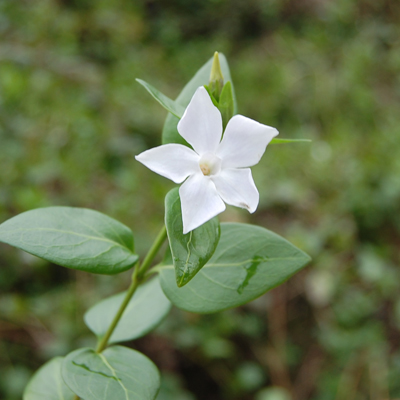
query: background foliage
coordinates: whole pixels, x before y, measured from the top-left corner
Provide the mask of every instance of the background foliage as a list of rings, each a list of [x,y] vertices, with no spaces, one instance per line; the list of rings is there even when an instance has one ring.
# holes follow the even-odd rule
[[[258,211],[252,215],[231,208],[221,216],[226,221],[250,221],[281,234],[313,257],[313,264],[279,288],[244,307],[212,315],[196,315],[176,310],[153,334],[130,344],[146,354],[163,370],[163,384],[158,400],[221,400],[386,399],[400,397],[400,297],[399,293],[400,191],[400,155],[399,122],[400,76],[400,3],[393,0],[269,0],[135,0],[20,0],[0,1],[0,221],[32,208],[54,205],[87,207],[102,211],[132,227],[138,251],[142,255],[159,228],[164,211],[163,198],[173,185],[137,163],[132,156],[160,143],[160,134],[166,113],[134,79],[143,78],[174,99],[193,73],[218,49],[228,57],[241,113],[280,130],[281,137],[314,139],[312,145],[304,144],[269,147],[261,163],[252,169],[262,198]],[[93,345],[93,340],[83,322],[83,312],[97,301],[127,287],[128,276],[98,277],[49,264],[4,245],[0,246],[0,399],[17,400],[31,374],[50,357],[66,354],[74,348]]]

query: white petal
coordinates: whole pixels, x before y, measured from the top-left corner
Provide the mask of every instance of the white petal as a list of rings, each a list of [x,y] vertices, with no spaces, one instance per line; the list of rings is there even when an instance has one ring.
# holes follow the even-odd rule
[[[146,151],[136,156],[136,160],[140,162],[153,171],[177,183],[181,183],[190,175],[201,171],[199,165],[199,156],[191,149],[186,146],[178,144],[168,144],[159,146]]]
[[[250,168],[244,169],[224,169],[217,175],[210,177],[214,182],[218,192],[222,199],[228,204],[247,209],[251,214],[255,211],[259,202],[259,194],[254,182]]]
[[[266,148],[267,144],[271,141],[273,137],[277,136],[278,132],[275,128],[258,123],[258,122],[241,115],[235,115],[228,123],[222,140],[217,151],[217,156],[222,159],[222,168],[240,168],[253,166],[259,162]]]
[[[214,153],[221,139],[222,133],[222,118],[218,109],[214,106],[210,97],[206,89],[202,86],[197,89],[177,127],[179,133],[194,149],[197,153],[201,155],[208,152]]]
[[[214,184],[211,179],[201,173],[190,176],[183,184],[180,188],[179,191],[181,202],[183,222],[183,233],[185,234],[198,227],[225,210],[226,206],[218,194]]]

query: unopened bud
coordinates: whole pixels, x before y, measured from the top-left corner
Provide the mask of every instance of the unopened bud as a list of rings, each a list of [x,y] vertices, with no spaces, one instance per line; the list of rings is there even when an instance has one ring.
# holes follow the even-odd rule
[[[219,60],[218,52],[215,52],[214,55],[213,63],[211,69],[210,77],[209,82],[209,88],[214,97],[218,100],[224,85],[224,80]]]

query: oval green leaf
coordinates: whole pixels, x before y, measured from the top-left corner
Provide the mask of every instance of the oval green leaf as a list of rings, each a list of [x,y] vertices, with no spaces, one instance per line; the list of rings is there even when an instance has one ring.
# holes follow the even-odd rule
[[[148,83],[140,79],[135,80],[142,85],[152,96],[155,100],[159,102],[164,108],[175,116],[181,118],[185,110],[185,107],[171,99],[159,91],[154,87]]]
[[[181,205],[178,188],[174,188],[167,194],[165,202],[166,212],[165,220],[170,247],[175,270],[176,284],[181,287],[187,284],[200,270],[212,256],[217,246],[220,235],[220,226],[218,218],[214,218],[197,228],[187,234],[183,234],[183,227]]]
[[[25,389],[23,396],[23,400],[73,400],[75,395],[64,382],[61,375],[61,367],[63,359],[62,357],[56,357],[45,364],[34,374]]]
[[[115,343],[135,339],[145,335],[156,327],[170,311],[171,304],[161,289],[158,276],[139,287],[130,301],[108,343]],[[101,301],[87,311],[84,317],[85,323],[89,328],[99,339],[103,337],[117,312],[125,297],[126,291]]]
[[[161,286],[167,296],[173,304],[184,310],[199,313],[211,313],[242,305],[256,298],[282,283],[306,265],[310,261],[310,257],[283,238],[264,228],[251,225],[235,223],[222,223],[221,228],[221,238],[213,256],[192,281],[182,288],[178,288],[175,283],[173,266],[167,265],[160,269]]]
[[[65,267],[100,274],[116,274],[131,268],[139,258],[134,252],[133,234],[130,229],[121,223],[99,212],[90,209],[66,207],[49,207],[28,211],[14,217],[0,225],[0,241],[6,243],[49,261]]]
[[[184,88],[175,101],[186,109],[197,88],[204,85],[208,85],[209,81],[212,63],[214,58],[212,57],[208,62],[201,67],[195,75]],[[172,114],[168,114],[164,126],[162,136],[162,144],[173,143],[178,143],[188,145],[186,141],[180,136],[177,130],[177,125],[180,119]],[[219,53],[219,59],[225,83],[230,81],[232,86],[231,87],[234,107],[233,114],[237,114],[237,104],[233,85],[228,64],[225,56],[221,53]]]
[[[104,352],[97,354],[93,349],[85,348],[76,350],[65,357],[62,367],[62,376],[66,384],[81,398],[87,400],[152,400],[156,397],[160,384],[160,378],[158,370],[152,361],[142,354],[134,350],[120,346],[108,347]]]

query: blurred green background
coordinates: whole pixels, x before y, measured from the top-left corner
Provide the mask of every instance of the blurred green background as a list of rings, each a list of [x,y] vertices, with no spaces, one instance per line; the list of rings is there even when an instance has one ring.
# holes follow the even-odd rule
[[[222,220],[250,221],[279,233],[312,256],[313,263],[282,286],[246,306],[213,315],[201,316],[175,310],[152,335],[128,344],[150,356],[162,370],[163,382],[158,400],[340,400],[380,400],[400,398],[400,102],[400,2],[396,0],[98,0],[0,0],[0,221],[35,207],[63,205],[94,208],[124,222],[133,229],[139,254],[143,254],[159,229],[164,214],[163,197],[175,185],[135,162],[134,155],[158,144],[166,112],[134,80],[141,77],[174,99],[191,76],[218,50],[228,56],[241,114],[278,128],[281,138],[311,138],[313,143],[269,146],[261,163],[252,169],[262,199],[255,215],[231,207],[221,216]],[[53,266],[8,246],[0,245],[0,399],[18,400],[31,373],[52,356],[65,354],[79,346],[93,345],[93,339],[81,318],[86,309],[100,299],[127,288],[129,274],[106,278]]]

